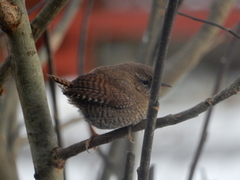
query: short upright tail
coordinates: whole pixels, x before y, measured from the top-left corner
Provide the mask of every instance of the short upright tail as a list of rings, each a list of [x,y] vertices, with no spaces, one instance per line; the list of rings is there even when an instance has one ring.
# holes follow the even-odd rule
[[[72,85],[70,81],[66,80],[56,76],[52,75],[49,75],[47,76],[53,80],[58,83],[58,84],[63,86],[63,88],[68,88],[72,87]]]

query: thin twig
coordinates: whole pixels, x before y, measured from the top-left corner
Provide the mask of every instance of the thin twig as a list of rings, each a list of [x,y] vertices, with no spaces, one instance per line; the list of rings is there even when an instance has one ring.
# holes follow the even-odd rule
[[[4,91],[5,87],[4,88],[4,84],[7,80],[11,73],[11,63],[9,59],[9,58],[8,56],[2,64],[1,63],[0,70],[0,95],[2,95]]]
[[[119,139],[111,143],[109,150],[108,154],[107,152],[108,160],[110,160],[111,164],[105,160],[104,161],[105,164],[104,164],[102,169],[100,171],[102,172],[100,178],[99,176],[99,180],[102,180],[109,179],[111,176],[112,175],[116,176],[117,179],[121,179],[123,176],[124,167],[121,165],[125,163],[125,154],[121,152],[131,151],[129,147],[132,143],[123,139]]]
[[[228,49],[226,50],[226,54],[222,57],[219,68],[218,67],[218,72],[216,76],[216,81],[212,94],[216,94],[220,89],[221,86],[228,71],[230,65],[233,60],[233,56],[236,44],[238,41],[238,39],[234,38],[229,45]],[[189,173],[188,180],[192,180],[196,167],[202,153],[208,134],[208,127],[212,113],[213,109],[212,107],[207,113],[206,117],[204,121],[204,125],[202,131],[198,146],[192,161],[191,167]],[[238,24],[237,29],[237,33],[240,33],[240,24]]]
[[[78,73],[79,75],[83,75],[84,73],[84,69],[85,55],[86,43],[87,35],[87,31],[89,20],[90,15],[93,5],[94,0],[88,0],[86,5],[85,10],[83,17],[83,21],[81,25],[81,30],[79,42],[78,60]]]
[[[66,4],[67,4],[68,0],[49,0],[45,6],[44,6],[35,19],[31,22],[31,26],[32,32],[34,36],[34,40],[36,41],[46,29],[48,26],[56,16],[62,9]]]
[[[69,0],[49,0],[42,10],[40,12],[36,18],[32,21],[31,25],[33,38],[34,38],[35,42],[45,30],[47,27],[61,10],[68,1]],[[3,85],[6,81],[9,76],[10,76],[11,70],[11,64],[9,59],[11,58],[7,57],[1,65],[0,68],[0,92],[4,89]]]
[[[160,128],[180,123],[192,118],[196,117],[200,114],[211,108],[222,101],[236,94],[240,91],[240,75],[238,78],[227,87],[223,90],[215,95],[209,98],[208,98],[195,106],[191,108],[176,114],[171,114],[161,118],[157,118],[156,127],[156,128]],[[54,162],[55,160],[58,165],[58,161],[64,161],[82,152],[86,151],[86,147],[85,144],[87,140],[85,140],[80,142],[63,149],[59,148],[55,148],[53,152],[53,156]],[[108,143],[125,136],[128,134],[128,127],[125,127],[94,137],[90,143],[88,149]],[[145,128],[146,120],[142,121],[136,125],[132,126],[132,131],[133,133],[144,129]]]
[[[135,154],[132,152],[127,152],[127,156],[125,166],[124,176],[122,180],[132,180],[133,175],[133,171],[135,158]]]
[[[148,24],[147,29],[142,38],[142,41],[140,45],[137,61],[143,63],[147,63],[145,64],[152,65],[154,61],[152,59],[155,49],[156,45],[157,44],[161,34],[162,25],[164,20],[164,16],[166,9],[166,5],[167,7],[168,0],[153,0],[151,9],[151,13],[150,15]]]
[[[63,143],[61,129],[59,120],[59,116],[57,103],[55,83],[51,80],[49,82],[50,87],[50,91],[52,99],[53,111],[53,117],[55,124],[55,129],[57,137],[58,145],[59,147],[63,147]],[[51,48],[50,40],[49,35],[48,28],[43,34],[43,36],[46,47],[48,58],[48,62],[49,74],[56,74],[54,59],[53,54]],[[66,180],[66,169],[64,169],[63,174],[65,180]]]
[[[58,146],[61,147],[63,147],[62,133],[60,125],[58,109],[57,103],[55,83],[51,80],[49,82],[50,87],[50,91],[52,100],[53,110],[53,117],[55,124],[55,130],[57,137]],[[48,62],[49,74],[56,74],[54,59],[53,54],[51,48],[50,40],[49,35],[48,28],[44,33],[43,35],[45,44],[48,57]],[[64,168],[63,177],[64,175],[64,180],[66,180],[66,172]]]
[[[27,11],[29,15],[33,13],[38,9],[44,5],[47,1],[48,0],[43,0],[39,2]]]
[[[73,23],[74,17],[76,17],[76,15],[81,7],[83,0],[71,0],[67,5],[62,14],[61,19],[54,27],[51,31],[51,42],[52,52],[55,53],[59,48],[61,46],[64,39],[69,29],[71,24]],[[38,51],[38,52],[41,62],[45,62],[47,58],[47,56],[46,51],[44,46],[42,46]]]
[[[149,177],[149,170],[151,155],[153,138],[154,136],[154,132],[156,123],[156,119],[158,111],[159,106],[158,105],[158,101],[162,76],[164,61],[166,57],[168,47],[169,43],[170,34],[177,9],[178,5],[178,0],[170,0],[168,4],[168,7],[165,16],[163,24],[163,28],[161,32],[161,36],[159,44],[158,56],[155,64],[154,75],[153,77],[151,90],[148,109],[147,120],[144,136],[141,155],[140,166],[138,170],[138,179],[141,180],[147,180]]]
[[[80,122],[82,119],[83,121],[83,117],[78,117],[80,118],[75,118],[68,120],[64,123],[61,124],[61,129],[63,129],[73,124]]]
[[[181,12],[178,12],[178,14],[183,16],[186,17],[187,17],[196,21],[203,22],[203,23],[211,25],[219,28],[231,34],[237,38],[240,39],[240,35],[239,34],[234,32],[230,29],[224,27],[218,24],[205,20],[204,20],[188,15]]]
[[[63,147],[62,136],[60,128],[59,116],[57,104],[56,91],[55,84],[54,82],[50,80],[49,83],[50,87],[50,91],[52,100],[53,110],[53,117],[55,124],[55,129],[57,137],[59,147]],[[48,62],[49,74],[56,74],[55,71],[55,67],[53,55],[51,49],[51,47],[49,39],[49,35],[48,30],[46,30],[43,35],[46,48],[48,56]]]
[[[214,27],[207,24],[203,24],[203,25],[199,32],[187,43],[182,48],[166,61],[166,65],[164,69],[164,75],[163,80],[168,83],[172,85],[180,79],[182,78],[199,63],[203,56],[212,49],[212,45],[216,40],[217,36],[219,33],[219,28]],[[217,24],[223,24],[224,21],[232,8],[234,4],[235,0],[215,0],[212,4],[209,12],[207,21],[216,23]]]

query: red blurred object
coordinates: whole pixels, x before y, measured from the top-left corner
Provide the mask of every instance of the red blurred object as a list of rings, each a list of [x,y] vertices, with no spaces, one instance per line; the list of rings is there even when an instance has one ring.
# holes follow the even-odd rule
[[[119,39],[123,40],[140,41],[141,38],[146,28],[147,23],[149,14],[146,12],[132,11],[123,13],[106,10],[106,11],[95,9],[94,10],[91,15],[90,19],[87,44],[86,51],[86,58],[88,63],[86,71],[88,71],[94,66],[95,60],[94,48],[95,44],[103,39],[119,40]],[[80,12],[75,21],[77,23],[73,23],[68,34],[65,39],[63,44],[59,50],[55,57],[57,60],[57,70],[59,75],[76,74],[77,72],[77,64],[76,64],[79,33],[81,19]],[[190,37],[195,34],[202,25],[202,22],[197,22],[185,17],[178,15],[176,21],[175,21],[171,39],[180,41]],[[225,26],[230,28],[238,21],[239,15],[239,11],[233,11],[227,21]],[[204,19],[206,18],[207,12],[205,11],[183,11],[183,12],[192,16]],[[67,63],[68,68],[65,68]]]
[[[123,11],[115,11],[110,8],[105,8],[103,1],[98,1],[94,6],[90,18],[86,48],[86,53],[85,57],[87,61],[85,71],[87,72],[95,66],[96,60],[95,48],[96,44],[107,39],[116,41],[120,40],[133,41],[139,42],[146,28],[148,21],[149,16],[149,12],[143,9],[137,8],[127,10]],[[55,55],[57,75],[61,76],[73,74],[77,74],[77,57],[78,51],[80,26],[82,22],[82,16],[84,8],[81,7],[70,28],[59,50]],[[200,22],[194,21],[188,18],[178,15],[177,16],[172,33],[171,40],[174,41],[180,41],[190,37],[194,35],[203,24]],[[239,9],[232,11],[226,22],[225,27],[230,28],[239,21]],[[182,8],[181,12],[192,16],[197,18],[206,19],[208,12],[207,10],[196,11],[192,11]],[[37,1],[27,1],[26,5],[28,9],[34,6]],[[31,19],[37,14],[35,13],[31,15]],[[44,72],[47,72],[46,67],[44,67]]]

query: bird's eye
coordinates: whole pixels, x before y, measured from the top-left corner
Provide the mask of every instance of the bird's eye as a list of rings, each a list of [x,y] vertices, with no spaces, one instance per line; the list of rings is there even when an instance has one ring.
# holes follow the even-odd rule
[[[149,81],[148,80],[144,80],[142,81],[143,85],[147,86],[148,84],[149,86]]]
[[[151,79],[149,78],[144,74],[135,73],[137,77],[139,80],[139,82],[141,82],[143,86],[148,87],[149,87],[151,83]]]

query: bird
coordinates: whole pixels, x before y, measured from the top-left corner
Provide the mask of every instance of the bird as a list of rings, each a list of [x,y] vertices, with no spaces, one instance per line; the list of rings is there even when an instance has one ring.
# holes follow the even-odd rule
[[[94,69],[87,74],[81,75],[72,81],[67,80],[54,75],[49,75],[49,78],[58,83],[61,88],[64,95],[69,99],[69,103],[77,107],[83,115],[85,120],[91,125],[100,129],[115,129],[123,127],[132,126],[138,123],[142,120],[146,118],[151,86],[153,75],[153,68],[144,64],[133,62],[128,62],[117,65],[105,66],[101,66]],[[171,86],[162,82],[161,86],[171,87]]]

